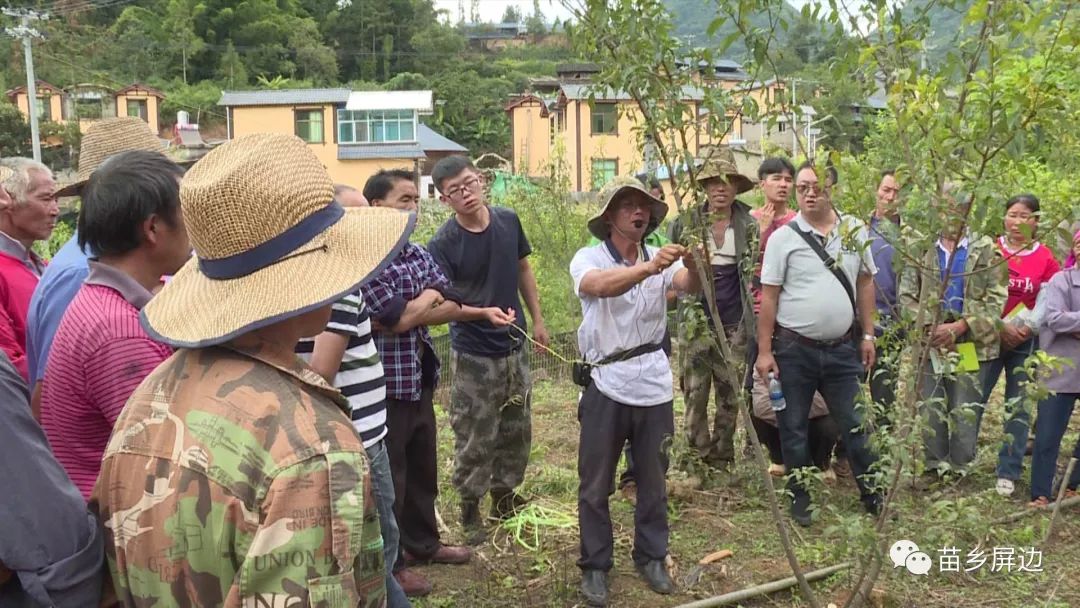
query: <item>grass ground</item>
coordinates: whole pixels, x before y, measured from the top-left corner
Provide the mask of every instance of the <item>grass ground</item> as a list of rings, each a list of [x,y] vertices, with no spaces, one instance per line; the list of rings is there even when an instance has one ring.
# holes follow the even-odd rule
[[[1080,607],[1080,589],[1074,581],[1080,561],[1080,510],[1062,511],[1050,542],[1041,543],[1049,516],[1031,516],[1010,524],[992,524],[995,518],[1026,508],[1027,482],[1020,484],[1013,498],[1002,498],[993,491],[996,450],[990,445],[1001,422],[992,409],[984,422],[981,448],[973,474],[958,482],[921,493],[905,482],[896,501],[898,518],[883,535],[889,540],[914,540],[935,562],[928,576],[915,576],[890,564],[878,580],[876,602],[881,606],[911,607],[1016,606]],[[435,593],[414,603],[419,608],[531,606],[536,607],[566,607],[582,605],[578,592],[576,509],[578,425],[576,419],[576,387],[564,382],[537,382],[534,391],[532,456],[523,489],[541,509],[535,525],[525,525],[515,533],[505,527],[497,528],[469,566],[426,566],[421,571],[435,583]],[[633,507],[617,493],[611,503],[616,545],[615,566],[611,574],[611,606],[635,608],[675,606],[791,575],[767,506],[764,486],[749,455],[740,457],[732,471],[707,477],[702,487],[675,463],[669,476],[670,552],[677,566],[678,593],[672,596],[654,595],[636,575],[629,556],[633,537]],[[847,561],[857,562],[868,539],[873,538],[872,520],[862,514],[853,482],[820,484],[820,509],[813,527],[794,531],[793,542],[805,571]],[[452,434],[443,409],[438,405],[441,493],[437,507],[449,530],[447,542],[461,542],[457,497],[449,481],[452,464]],[[1042,573],[992,571],[994,547],[1031,547],[1042,549]],[[950,545],[960,549],[960,570],[968,568],[967,553],[978,546],[985,550],[986,563],[973,573],[939,573],[939,549]],[[854,585],[855,569],[813,584],[822,602],[842,605]],[[745,606],[805,606],[796,592],[785,591],[739,604]],[[680,439],[682,404],[677,400],[674,463],[686,457],[685,440]],[[698,559],[720,549],[731,549],[733,557],[696,569]],[[1068,434],[1064,445],[1071,449],[1076,433]],[[740,428],[736,446],[746,444]]]

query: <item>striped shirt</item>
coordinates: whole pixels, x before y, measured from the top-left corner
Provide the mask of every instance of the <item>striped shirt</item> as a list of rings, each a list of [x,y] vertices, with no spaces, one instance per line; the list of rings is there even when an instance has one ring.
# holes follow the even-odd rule
[[[387,432],[386,423],[386,384],[381,360],[372,336],[370,315],[359,294],[355,293],[345,297],[334,304],[327,330],[348,337],[348,342],[337,374],[332,385],[341,391],[350,404],[352,422],[366,449],[384,439]],[[295,352],[308,363],[314,348],[314,337],[300,340]]]
[[[89,275],[60,321],[46,364],[41,397],[41,423],[57,459],[85,498],[89,499],[100,470],[100,464],[114,425],[128,399],[144,378],[173,353],[169,347],[154,341],[146,334],[139,322],[139,311],[150,298],[150,293],[133,279],[117,269],[91,261]]]

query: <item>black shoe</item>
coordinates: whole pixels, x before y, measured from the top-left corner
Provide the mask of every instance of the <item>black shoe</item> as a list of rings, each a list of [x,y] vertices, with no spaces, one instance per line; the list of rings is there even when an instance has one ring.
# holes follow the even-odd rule
[[[525,498],[512,490],[500,489],[498,490],[494,489],[490,491],[491,497],[491,501],[490,517],[497,520],[504,521],[514,516],[530,502]]]
[[[880,516],[884,503],[884,496],[880,494],[872,494],[861,497],[861,500],[867,513],[874,517]]]
[[[794,497],[791,507],[790,512],[792,518],[796,523],[802,527],[810,527],[812,523],[812,517],[810,511],[810,498],[808,494],[803,493]]]
[[[461,502],[461,519],[467,543],[475,546],[483,543],[486,539],[486,534],[481,520],[480,509],[478,500],[467,500]]]
[[[607,605],[608,595],[608,585],[606,572],[599,570],[584,570],[582,574],[581,592],[586,601],[587,605],[595,607],[603,607]]]
[[[674,585],[668,573],[664,560],[653,560],[641,565],[637,565],[637,570],[648,584],[651,590],[660,594],[670,594],[674,592]]]

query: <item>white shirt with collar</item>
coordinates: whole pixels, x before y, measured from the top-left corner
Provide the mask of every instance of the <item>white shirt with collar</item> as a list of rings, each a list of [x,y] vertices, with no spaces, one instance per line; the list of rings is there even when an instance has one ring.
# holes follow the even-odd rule
[[[794,229],[786,225],[776,231],[769,240],[764,254],[761,278],[762,285],[781,286],[777,309],[776,324],[808,338],[819,340],[833,340],[841,337],[850,330],[854,320],[854,313],[849,296],[841,283],[810,246]],[[826,234],[816,230],[799,212],[794,221],[814,238],[824,239],[824,250],[837,261],[853,288],[857,290],[857,279],[860,274],[872,275],[877,273],[865,224],[850,216],[844,217]]]
[[[614,354],[646,344],[661,342],[665,336],[667,315],[666,292],[671,288],[674,275],[684,267],[681,259],[658,275],[648,277],[621,295],[604,298],[583,294],[580,289],[581,282],[590,271],[629,266],[612,246],[602,243],[583,248],[576,253],[570,265],[575,292],[581,300],[583,319],[578,331],[578,344],[584,361],[596,362]],[[657,406],[673,400],[673,379],[668,357],[661,349],[637,357],[596,367],[592,372],[593,381],[602,394],[619,403],[632,406]],[[658,248],[646,246],[649,260],[657,253]],[[636,264],[646,263],[640,253]]]

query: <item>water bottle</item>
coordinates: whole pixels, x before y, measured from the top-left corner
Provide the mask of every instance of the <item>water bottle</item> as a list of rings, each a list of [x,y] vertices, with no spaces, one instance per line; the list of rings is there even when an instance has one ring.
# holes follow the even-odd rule
[[[779,412],[786,409],[786,401],[783,394],[781,384],[772,372],[768,373],[769,386],[768,384],[771,409],[775,412]]]

